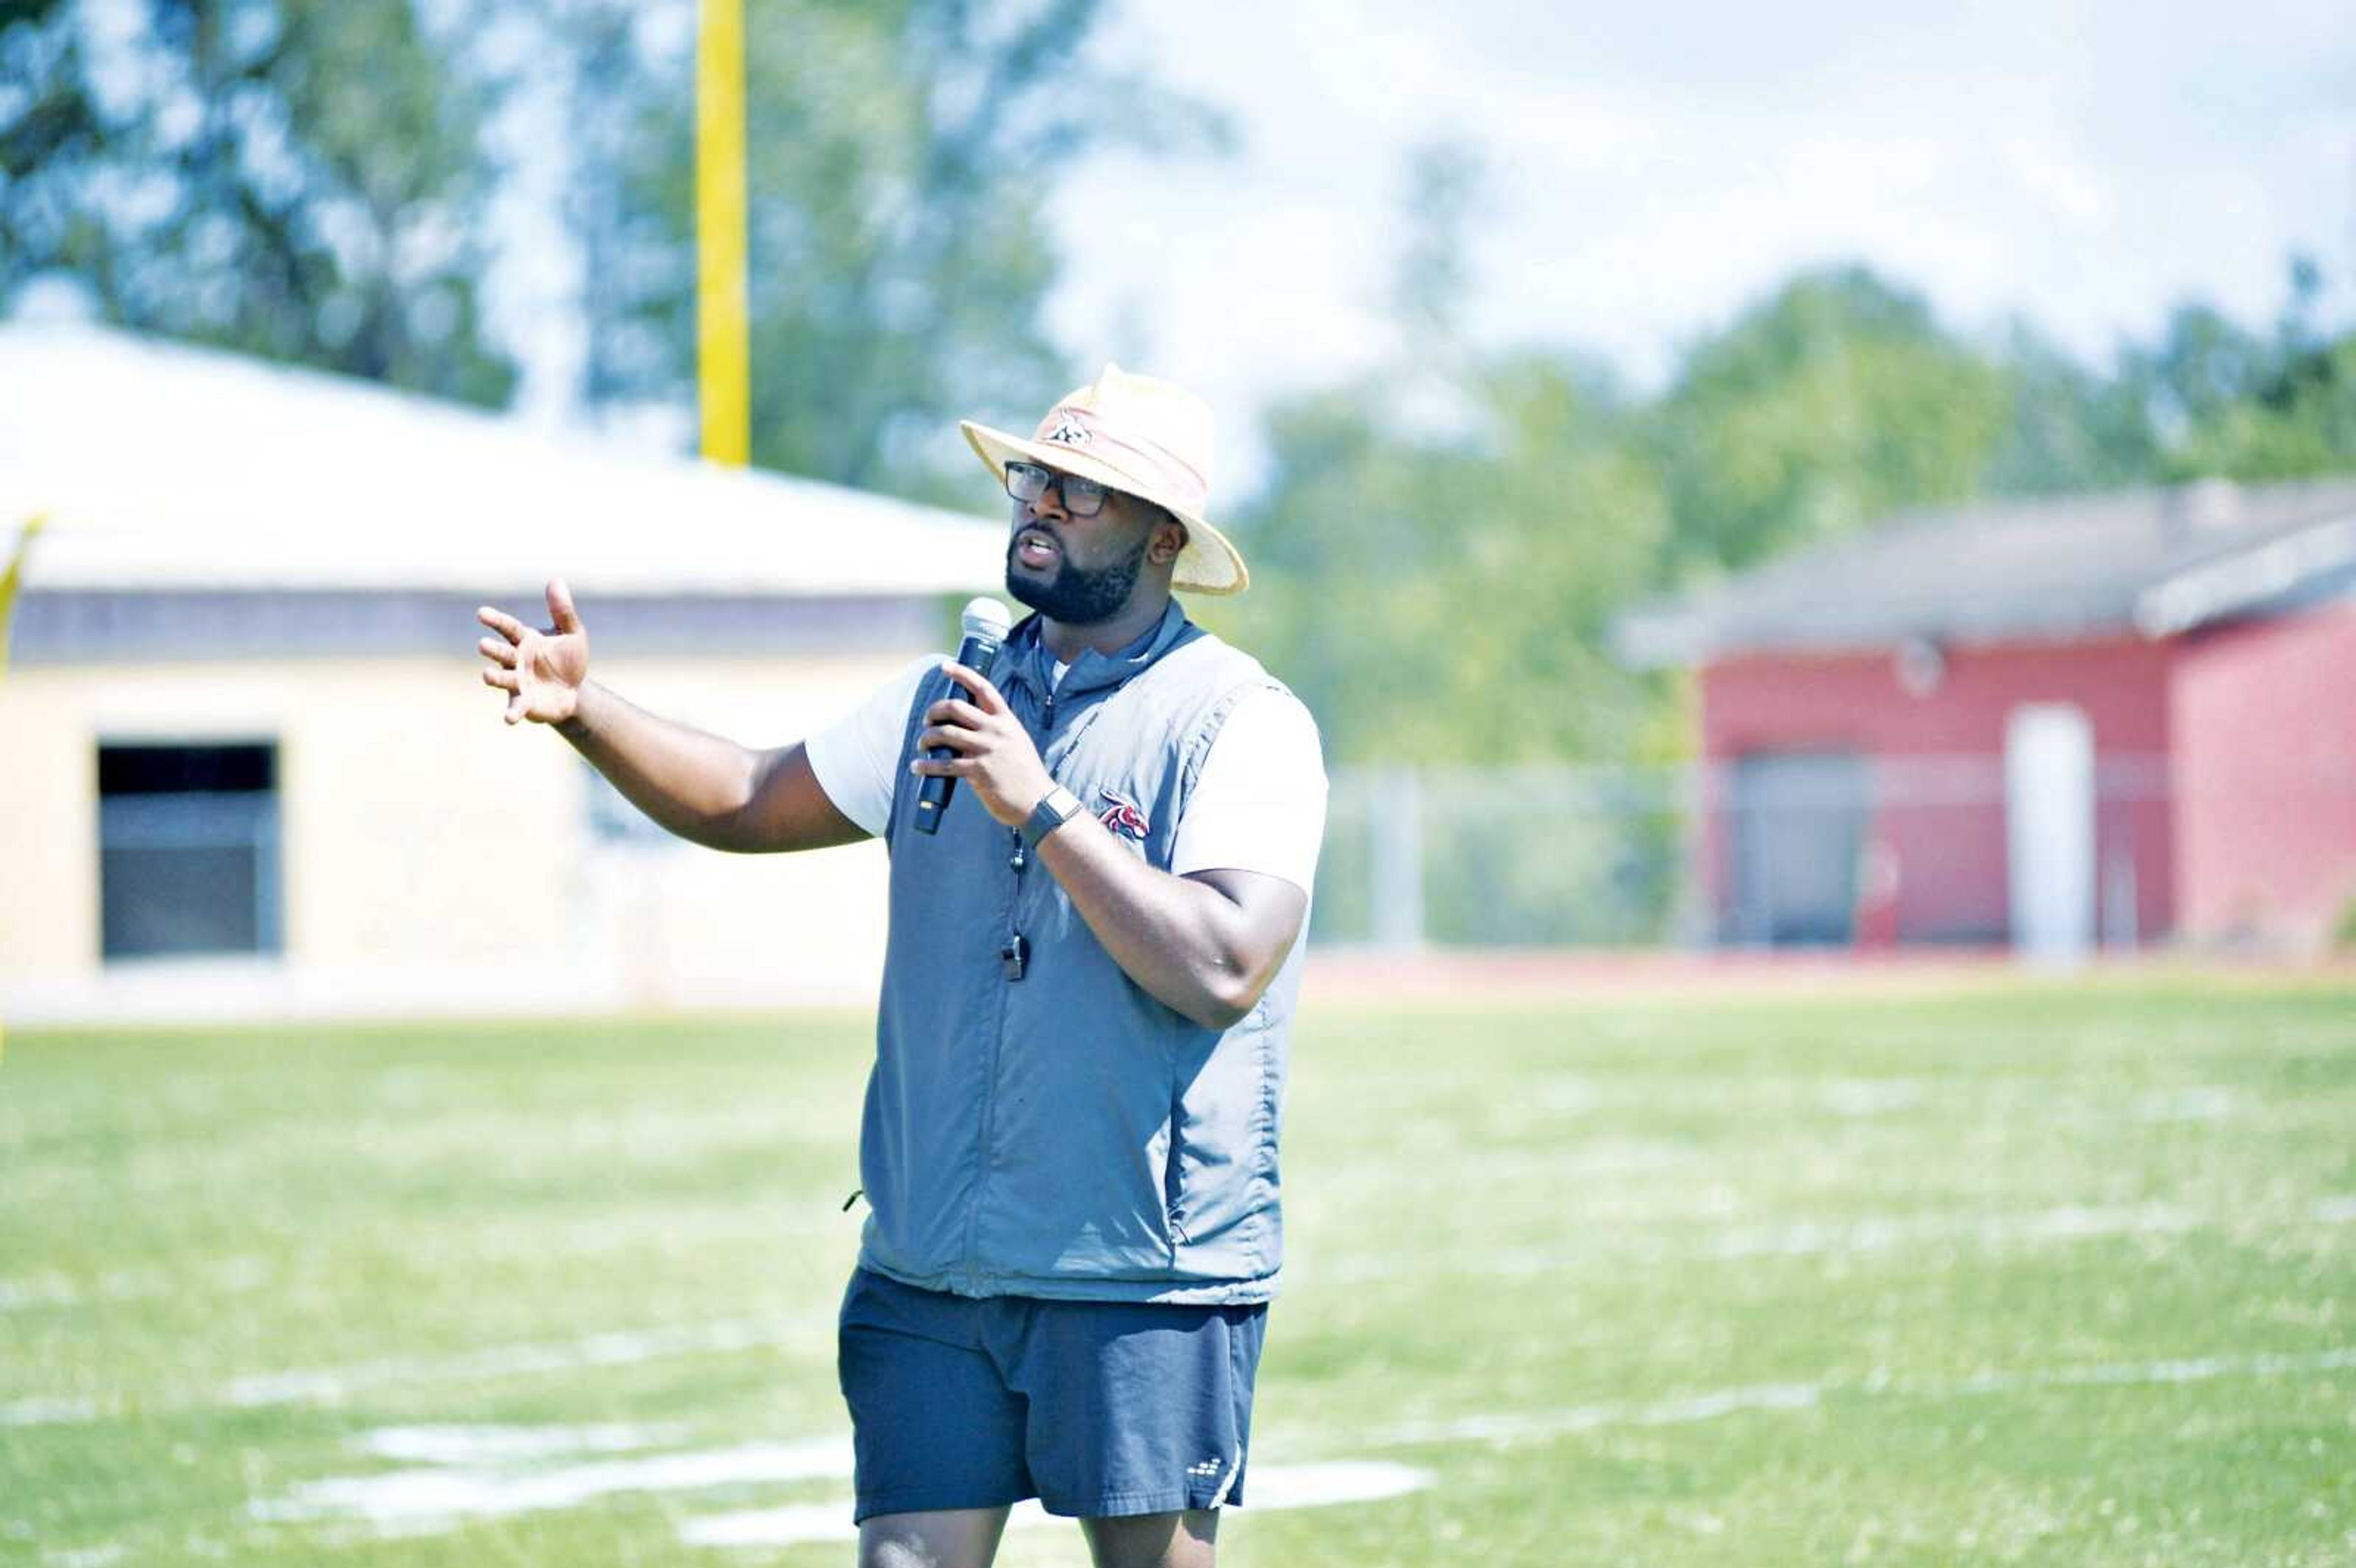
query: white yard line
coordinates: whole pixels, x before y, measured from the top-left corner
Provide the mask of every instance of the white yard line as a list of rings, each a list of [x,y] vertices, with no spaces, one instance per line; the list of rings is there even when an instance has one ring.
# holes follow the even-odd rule
[[[0,1312],[79,1305],[84,1298],[83,1293],[64,1276],[55,1274],[0,1281]]]
[[[1354,1436],[1349,1446],[1387,1447],[1444,1445],[1465,1443],[1510,1444],[1615,1427],[1677,1424],[1708,1420],[1748,1411],[1785,1411],[1815,1407],[1830,1385],[1815,1383],[1784,1383],[1726,1389],[1657,1402],[1610,1402],[1546,1410],[1488,1413],[1406,1423]]]
[[[772,1547],[800,1543],[856,1541],[858,1534],[851,1499],[843,1497],[820,1503],[806,1503],[684,1519],[679,1523],[679,1536],[683,1544],[709,1547]],[[1017,1506],[1009,1518],[1009,1529],[1022,1527],[1047,1518],[1034,1501]]]
[[[1247,1513],[1382,1500],[1430,1488],[1437,1478],[1430,1471],[1383,1461],[1339,1461],[1252,1469],[1246,1477]],[[851,1498],[824,1502],[712,1515],[682,1520],[678,1533],[685,1544],[712,1547],[776,1547],[807,1542],[855,1540]],[[1008,1517],[1009,1531],[1059,1525],[1072,1530],[1074,1521],[1047,1514],[1035,1499],[1018,1504]]]
[[[2356,1348],[2312,1353],[2201,1357],[2155,1363],[2117,1363],[2009,1372],[1986,1371],[1958,1382],[1941,1385],[1895,1381],[1888,1385],[1901,1392],[1961,1396],[2049,1387],[2178,1384],[2239,1376],[2280,1377],[2356,1368]]]
[[[1540,1276],[1633,1261],[1653,1264],[1868,1254],[1906,1246],[1959,1240],[1987,1247],[2186,1232],[2270,1222],[2266,1217],[2204,1215],[2164,1203],[2110,1207],[2067,1206],[2013,1214],[1869,1216],[1848,1221],[1706,1228],[1690,1241],[1643,1233],[1622,1221],[1600,1230],[1592,1243],[1569,1246],[1419,1251],[1396,1248],[1328,1262],[1301,1258],[1291,1268],[1298,1286],[1357,1283],[1408,1275],[1457,1278]],[[506,1377],[562,1374],[680,1356],[737,1353],[753,1348],[819,1349],[831,1340],[831,1323],[816,1317],[786,1326],[765,1320],[730,1320],[594,1334],[573,1339],[490,1347],[442,1358],[398,1358],[337,1367],[263,1373],[233,1380],[215,1392],[218,1402],[240,1408],[343,1402],[356,1393],[388,1386],[481,1381]],[[153,1412],[164,1403],[110,1395],[30,1395],[0,1403],[0,1427],[79,1424],[102,1419],[134,1403]],[[63,1304],[79,1298],[49,1275],[0,1285],[16,1293],[16,1304]],[[2323,1227],[2356,1223],[2356,1195],[2330,1195],[2310,1202],[2305,1219]],[[260,1283],[260,1274],[239,1259],[218,1271],[242,1289]],[[112,1276],[112,1288],[122,1290],[126,1276]]]
[[[41,1562],[44,1568],[107,1568],[124,1558],[127,1549],[122,1545],[111,1543],[79,1549],[48,1549],[42,1552]]]
[[[787,1327],[764,1320],[723,1320],[650,1329],[608,1331],[567,1340],[494,1346],[442,1358],[400,1358],[327,1368],[263,1373],[233,1380],[214,1392],[214,1402],[241,1409],[302,1403],[335,1404],[363,1392],[391,1386],[483,1381],[506,1377],[570,1373],[590,1369],[627,1366],[672,1357],[734,1353],[755,1349],[815,1349],[832,1341],[832,1323],[814,1318]],[[116,1413],[130,1402],[118,1393],[106,1399],[33,1396],[0,1404],[0,1425],[60,1424],[91,1421]],[[134,1402],[150,1413],[173,1406],[170,1402],[145,1399]]]
[[[355,1392],[390,1385],[444,1382],[477,1382],[504,1377],[569,1372],[593,1368],[631,1365],[677,1356],[731,1352],[812,1342],[817,1332],[805,1325],[787,1330],[772,1320],[722,1320],[668,1328],[605,1332],[568,1340],[494,1347],[439,1359],[395,1359],[328,1369],[267,1373],[234,1380],[220,1391],[223,1402],[242,1408],[301,1403],[334,1403]]]
[[[357,1445],[375,1456],[409,1463],[450,1466],[520,1464],[580,1455],[637,1452],[675,1444],[684,1433],[682,1428],[610,1424],[586,1426],[497,1426],[450,1424],[415,1425],[380,1428],[365,1435]]]
[[[251,1516],[266,1521],[357,1519],[390,1534],[412,1534],[452,1529],[469,1520],[574,1508],[598,1498],[625,1492],[685,1492],[752,1483],[780,1483],[847,1477],[852,1469],[850,1437],[845,1434],[793,1444],[752,1444],[538,1468],[508,1464],[466,1466],[445,1465],[300,1483],[283,1498],[249,1503]]]
[[[257,1291],[269,1283],[268,1271],[258,1258],[238,1257],[194,1267],[183,1275],[155,1269],[114,1271],[85,1285],[56,1271],[0,1281],[0,1312],[76,1307],[94,1302],[146,1299],[186,1294],[195,1285],[225,1296]]]
[[[444,1533],[477,1520],[578,1507],[602,1497],[623,1493],[688,1493],[750,1484],[849,1481],[853,1469],[848,1432],[793,1444],[757,1444],[534,1467],[527,1456],[581,1452],[604,1444],[635,1443],[647,1434],[638,1428],[444,1427],[382,1429],[358,1445],[372,1454],[469,1455],[468,1460],[300,1483],[283,1497],[249,1503],[248,1512],[258,1522],[357,1523],[384,1537]],[[1339,1460],[1315,1464],[1256,1467],[1244,1480],[1255,1509],[1317,1507],[1402,1495],[1433,1484],[1430,1472],[1386,1460]],[[819,1503],[729,1512],[686,1520],[680,1528],[682,1541],[700,1545],[771,1545],[854,1537],[851,1498],[845,1495]],[[1052,1522],[1035,1502],[1018,1509],[1011,1523],[1020,1526]]]
[[[369,1455],[425,1462],[390,1471],[301,1482],[283,1497],[252,1502],[248,1512],[258,1521],[353,1527],[379,1537],[441,1533],[479,1519],[577,1507],[618,1493],[691,1493],[727,1487],[849,1480],[853,1459],[847,1432],[798,1441],[573,1460],[583,1453],[606,1456],[672,1441],[673,1431],[626,1426],[524,1427],[438,1426],[380,1428],[356,1445]],[[1606,1429],[1693,1424],[1742,1414],[1816,1410],[1834,1398],[1962,1399],[2037,1388],[2177,1384],[2233,1377],[2293,1377],[2356,1368],[2356,1347],[2308,1353],[2227,1355],[1983,1372],[1946,1381],[1890,1377],[1737,1386],[1648,1402],[1624,1401],[1422,1420],[1351,1433],[1338,1445],[1301,1432],[1263,1440],[1259,1451],[1355,1450],[1320,1462],[1257,1465],[1245,1478],[1248,1506],[1255,1509],[1316,1507],[1398,1497],[1435,1484],[1431,1471],[1363,1456],[1366,1450],[1529,1444]],[[687,1518],[679,1528],[684,1543],[714,1547],[764,1547],[852,1538],[851,1499],[841,1498]],[[1023,1527],[1050,1521],[1034,1502],[1017,1509],[1011,1523]]]
[[[2251,1216],[2211,1216],[2164,1204],[2102,1207],[2069,1206],[2012,1214],[1869,1216],[1840,1221],[1804,1221],[1705,1230],[1693,1241],[1632,1232],[1625,1221],[1615,1221],[1588,1245],[1426,1251],[1398,1249],[1294,1269],[1298,1282],[1356,1282],[1408,1275],[1518,1277],[1572,1271],[1606,1262],[1676,1263],[1872,1253],[1912,1244],[1959,1240],[1987,1247],[2137,1235],[2179,1233],[2250,1223]],[[2356,1198],[2332,1197],[2313,1202],[2305,1220],[2322,1226],[2356,1222]]]
[[[37,1396],[0,1403],[0,1426],[26,1426],[82,1423],[99,1418],[104,1412],[98,1402],[88,1398]]]
[[[2200,1357],[2157,1362],[2113,1363],[1977,1373],[1957,1381],[1900,1379],[1878,1373],[1861,1381],[1799,1382],[1730,1388],[1650,1403],[1617,1402],[1415,1422],[1352,1434],[1345,1445],[1352,1449],[1427,1446],[1474,1442],[1502,1445],[1557,1437],[1612,1427],[1681,1424],[1756,1411],[1789,1411],[1816,1408],[1832,1397],[1891,1395],[1929,1400],[1954,1399],[2047,1387],[2175,1384],[2241,1376],[2295,1376],[2356,1368],[2356,1348],[2318,1352]],[[1288,1448],[1314,1448],[1319,1443],[1294,1440]]]
[[[2155,1123],[2225,1121],[2238,1113],[2245,1104],[2244,1097],[2229,1087],[2219,1085],[2190,1085],[2145,1094],[2136,1104],[2136,1115],[2139,1120]]]
[[[1617,1221],[1588,1243],[1564,1247],[1385,1251],[1328,1262],[1300,1258],[1291,1268],[1298,1286],[1357,1283],[1402,1276],[1533,1277],[1631,1261],[1654,1264],[1869,1254],[1919,1244],[1958,1240],[1986,1247],[2186,1232],[2250,1224],[2254,1217],[2205,1215],[2164,1203],[2110,1207],[2072,1205],[2014,1214],[1867,1216],[1850,1221],[1707,1228],[1691,1242],[1637,1232]],[[830,1337],[830,1326],[812,1320],[788,1328],[760,1320],[722,1320],[709,1323],[601,1333],[570,1340],[492,1347],[440,1359],[394,1359],[340,1367],[257,1374],[233,1381],[218,1391],[220,1402],[238,1407],[337,1403],[359,1392],[390,1385],[480,1381],[498,1377],[556,1374],[686,1355],[735,1352],[755,1348],[819,1347]],[[124,1402],[77,1396],[31,1396],[0,1403],[0,1426],[64,1424],[100,1419]],[[53,1277],[0,1283],[0,1305],[53,1304],[79,1299]],[[2356,1223],[2356,1195],[2330,1195],[2309,1203],[2306,1221],[2324,1227]],[[244,1286],[259,1276],[230,1264],[223,1267]]]
[[[1842,1116],[1860,1118],[1888,1115],[1914,1108],[1925,1101],[1927,1086],[1923,1080],[1909,1078],[1884,1079],[1836,1079],[1825,1083],[1817,1093],[1817,1101],[1824,1108]]]

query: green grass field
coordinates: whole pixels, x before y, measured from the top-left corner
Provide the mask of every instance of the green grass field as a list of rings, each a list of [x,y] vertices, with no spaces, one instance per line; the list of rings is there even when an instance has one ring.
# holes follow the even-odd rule
[[[1226,1519],[1222,1558],[1239,1564],[2356,1563],[2356,990],[2111,983],[2075,988],[2018,984],[1937,997],[1311,1010],[1299,1034],[1286,1136],[1293,1273],[1273,1315],[1252,1451],[1251,1505]],[[868,1025],[840,1018],[213,1032],[11,1033],[0,1081],[0,1561],[50,1564],[845,1563],[848,1485],[831,1321],[855,1243],[853,1147]],[[1010,1532],[1001,1563],[1084,1563],[1076,1529]]]

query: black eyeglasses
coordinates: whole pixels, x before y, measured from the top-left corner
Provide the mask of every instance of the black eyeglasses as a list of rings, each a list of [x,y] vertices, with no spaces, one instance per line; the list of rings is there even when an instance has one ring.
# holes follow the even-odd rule
[[[1101,508],[1111,488],[1089,478],[1058,473],[1040,464],[1012,460],[1003,466],[1004,486],[1012,498],[1030,504],[1038,501],[1052,485],[1059,488],[1065,509],[1076,517],[1095,516]]]

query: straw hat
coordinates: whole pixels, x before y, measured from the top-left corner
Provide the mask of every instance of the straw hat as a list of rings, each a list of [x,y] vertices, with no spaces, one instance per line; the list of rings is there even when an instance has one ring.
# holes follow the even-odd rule
[[[1129,373],[1108,362],[1095,384],[1074,390],[1050,411],[1028,442],[967,420],[959,427],[979,457],[1003,482],[1006,463],[1022,459],[1090,479],[1164,507],[1186,525],[1187,542],[1174,563],[1173,587],[1206,594],[1240,593],[1249,583],[1246,565],[1230,541],[1205,519],[1212,443],[1212,413],[1203,400],[1172,382]]]

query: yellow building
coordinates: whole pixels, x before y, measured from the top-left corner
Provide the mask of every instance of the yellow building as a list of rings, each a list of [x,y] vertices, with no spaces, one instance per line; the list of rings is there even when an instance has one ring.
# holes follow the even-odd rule
[[[501,698],[480,683],[474,609],[488,602],[540,623],[546,578],[568,577],[590,634],[595,676],[642,705],[756,745],[799,738],[920,654],[952,645],[956,601],[999,581],[1003,531],[993,524],[807,481],[613,452],[373,386],[80,326],[0,325],[0,560],[26,520],[48,519],[28,557],[0,690],[0,1012],[10,1021],[566,1010],[871,999],[882,956],[884,868],[875,845],[788,858],[730,858],[672,840],[636,814],[550,731],[500,723]]]

